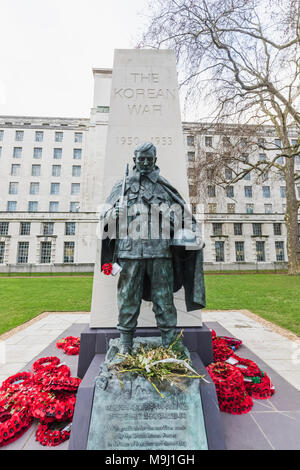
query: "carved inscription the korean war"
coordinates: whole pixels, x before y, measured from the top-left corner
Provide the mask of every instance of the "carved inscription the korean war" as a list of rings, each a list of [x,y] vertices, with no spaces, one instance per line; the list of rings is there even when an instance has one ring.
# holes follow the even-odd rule
[[[130,115],[137,115],[141,116],[146,115],[161,115],[163,111],[163,101],[168,100],[175,100],[176,94],[176,89],[162,88],[160,86],[160,73],[149,73],[131,72],[129,75],[129,82],[132,85],[127,87],[114,88],[113,97],[122,101],[126,104]]]

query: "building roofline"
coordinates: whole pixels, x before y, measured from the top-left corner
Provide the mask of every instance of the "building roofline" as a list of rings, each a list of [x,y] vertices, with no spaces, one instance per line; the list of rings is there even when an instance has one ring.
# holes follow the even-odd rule
[[[29,119],[50,120],[63,120],[76,121],[81,120],[88,121],[91,119],[87,117],[61,117],[57,116],[53,117],[47,116],[38,116],[18,115],[0,115],[0,119],[26,119],[31,120]]]

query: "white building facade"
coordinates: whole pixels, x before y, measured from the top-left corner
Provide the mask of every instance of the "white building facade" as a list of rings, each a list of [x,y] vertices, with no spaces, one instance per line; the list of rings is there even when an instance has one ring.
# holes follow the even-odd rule
[[[96,253],[96,241],[100,204],[100,199],[110,98],[111,69],[94,69],[94,101],[89,119],[0,116],[0,272],[29,272],[92,271]],[[205,241],[204,258],[206,270],[227,269],[274,269],[283,267],[286,263],[285,192],[285,183],[278,175],[270,174],[268,179],[261,181],[252,175],[238,182],[227,190],[209,183],[199,183],[196,177],[199,167],[198,158],[212,153],[219,136],[203,123],[183,123],[188,175],[190,183],[190,200],[195,214],[204,209],[204,233]],[[261,132],[269,139],[277,139],[271,127],[265,127]],[[291,140],[298,138],[291,130]],[[295,160],[300,173],[300,159]],[[296,190],[300,200],[300,183]],[[259,152],[253,158],[263,158]]]

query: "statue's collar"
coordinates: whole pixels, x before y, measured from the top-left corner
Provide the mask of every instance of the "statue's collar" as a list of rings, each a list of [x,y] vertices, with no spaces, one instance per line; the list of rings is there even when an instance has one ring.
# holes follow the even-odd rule
[[[147,178],[153,182],[155,184],[159,176],[160,170],[156,165],[155,168],[149,173],[142,175],[142,176]],[[138,172],[135,166],[134,166],[131,171],[129,175],[130,180],[139,181],[140,181],[140,177],[141,175],[139,171]]]

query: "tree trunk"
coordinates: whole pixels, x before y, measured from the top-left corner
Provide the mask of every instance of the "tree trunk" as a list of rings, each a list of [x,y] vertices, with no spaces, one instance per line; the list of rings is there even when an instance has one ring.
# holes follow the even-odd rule
[[[299,239],[298,216],[298,202],[296,196],[294,173],[294,157],[290,158],[286,158],[285,172],[286,176],[286,215],[287,243],[288,265],[288,274],[293,275],[300,274],[300,246]]]

